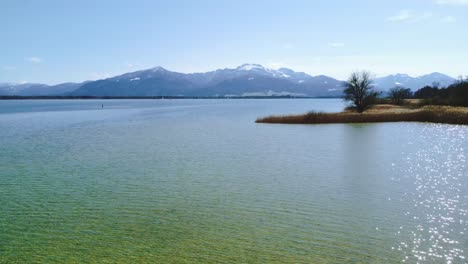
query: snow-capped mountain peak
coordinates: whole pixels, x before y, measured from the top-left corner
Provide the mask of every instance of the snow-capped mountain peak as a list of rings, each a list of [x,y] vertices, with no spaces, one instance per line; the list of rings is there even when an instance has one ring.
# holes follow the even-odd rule
[[[166,69],[160,66],[157,66],[150,69],[152,72],[164,71],[168,71]]]
[[[412,77],[407,74],[396,73],[398,74],[390,75],[391,76],[397,78],[410,78]]]
[[[423,87],[427,85],[432,85],[436,83],[441,87],[447,87],[455,81],[452,77],[439,73],[432,73],[430,74],[424,75],[416,77],[413,77],[407,74],[395,74],[382,77],[375,79],[375,84],[378,89],[387,90],[395,86],[400,87],[411,88],[412,90],[416,90]]]
[[[238,70],[249,71],[255,69],[261,70],[265,70],[265,69],[262,65],[256,64],[244,64],[240,66],[235,69]]]
[[[235,69],[236,71],[245,72],[250,72],[272,77],[277,78],[290,78],[291,74],[288,72],[284,72],[280,70],[270,69],[272,68],[267,68],[259,64],[243,64]],[[291,71],[291,72],[295,73],[292,71]]]

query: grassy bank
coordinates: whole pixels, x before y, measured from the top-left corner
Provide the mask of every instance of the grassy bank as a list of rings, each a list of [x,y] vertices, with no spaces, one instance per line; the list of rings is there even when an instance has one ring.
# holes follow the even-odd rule
[[[468,108],[464,107],[432,106],[425,106],[420,108],[414,109],[390,105],[378,105],[373,108],[361,114],[354,112],[348,111],[337,113],[330,113],[312,112],[301,115],[277,116],[271,116],[257,119],[256,123],[271,123],[294,124],[320,124],[343,123],[365,123],[388,122],[430,122],[435,123],[458,124],[468,125]]]

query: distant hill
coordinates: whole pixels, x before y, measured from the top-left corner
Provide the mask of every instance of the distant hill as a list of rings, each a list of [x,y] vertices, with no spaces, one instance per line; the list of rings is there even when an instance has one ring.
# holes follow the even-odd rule
[[[154,96],[269,96],[280,95],[303,96],[341,96],[342,82],[326,76],[311,76],[301,72],[296,72],[290,69],[283,68],[278,70],[269,69],[257,64],[245,64],[233,69],[221,69],[204,73],[197,73],[187,74],[172,72],[160,67],[125,74],[102,80],[87,83],[71,93],[71,95],[124,96],[139,96],[143,95]]]
[[[379,78],[375,78],[375,86],[380,89],[385,90],[395,87],[402,87],[409,88],[414,91],[419,89],[427,85],[431,86],[436,83],[441,87],[446,87],[454,83],[456,79],[444,74],[434,72],[434,73],[429,74],[417,77],[412,77],[406,74],[397,74]]]
[[[314,76],[301,72],[297,72],[289,68],[270,69],[258,64],[245,64],[233,69],[227,68],[201,73],[191,73],[187,74],[169,71],[161,67],[155,67],[150,69],[132,72],[105,79],[80,83],[65,83],[56,85],[34,84],[0,84],[0,95],[41,96],[65,95],[80,96],[222,96],[226,97],[233,96],[299,96],[322,97],[336,97],[342,95],[343,81],[322,75]],[[400,86],[416,90],[424,86],[439,83],[441,87],[448,86],[456,80],[451,77],[440,73],[433,73],[415,78],[405,74],[391,75],[375,79],[375,85],[377,89],[385,91],[396,86]]]
[[[37,84],[33,83],[17,84],[4,83],[0,85],[0,95],[9,95],[32,96],[45,96],[64,95],[69,93],[75,90],[80,87],[83,83],[66,83],[55,85]]]

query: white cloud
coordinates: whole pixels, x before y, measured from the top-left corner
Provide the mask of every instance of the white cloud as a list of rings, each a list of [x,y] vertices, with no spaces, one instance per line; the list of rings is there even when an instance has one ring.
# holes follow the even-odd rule
[[[131,63],[127,63],[126,65],[128,66],[126,67],[133,68],[135,67],[135,65]]]
[[[6,70],[16,70],[16,67],[14,66],[4,66],[3,69]]]
[[[389,21],[403,21],[408,20],[412,17],[409,10],[402,10],[397,14],[388,18]]]
[[[38,57],[28,57],[24,59],[27,61],[33,63],[40,63],[44,60],[42,58]]]
[[[437,0],[436,3],[440,5],[468,5],[468,0]]]
[[[328,45],[335,48],[343,47],[345,44],[340,42],[331,42],[333,43],[329,43]]]
[[[428,19],[432,18],[434,15],[430,12],[425,12],[415,17],[415,20],[414,18],[413,22],[417,22]]]
[[[452,16],[448,16],[441,18],[441,20],[439,21],[446,23],[454,23],[456,22],[456,18]]]
[[[404,9],[405,10],[401,10],[395,15],[391,16],[387,18],[388,21],[397,22],[411,22],[411,23],[424,21],[433,17],[433,14],[430,12],[417,13]]]

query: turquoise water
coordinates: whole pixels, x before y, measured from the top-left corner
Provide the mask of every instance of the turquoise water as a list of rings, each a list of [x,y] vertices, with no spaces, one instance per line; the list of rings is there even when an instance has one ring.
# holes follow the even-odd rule
[[[326,99],[269,100],[68,100],[0,101],[0,263],[336,263],[468,263],[468,128],[463,126],[417,123],[300,125],[255,124],[256,117],[274,114],[303,113],[311,110],[340,111],[344,106],[342,100]]]

